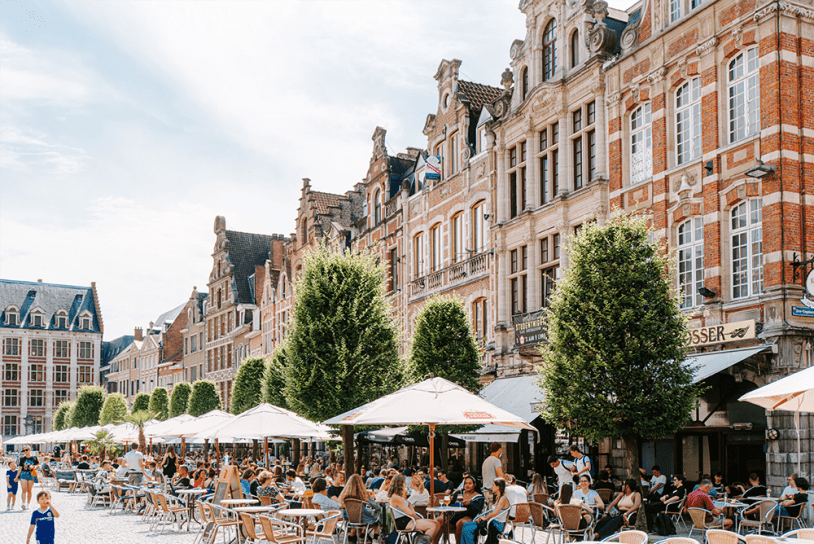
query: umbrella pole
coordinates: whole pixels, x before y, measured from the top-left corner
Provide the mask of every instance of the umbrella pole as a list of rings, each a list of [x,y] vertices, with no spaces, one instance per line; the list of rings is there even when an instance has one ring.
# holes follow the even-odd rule
[[[264,465],[267,471],[269,469],[269,465],[268,444],[268,437],[265,437],[264,442]]]
[[[181,455],[182,460],[182,464],[185,464],[186,460],[185,454],[186,452],[186,446],[185,437],[182,437],[182,457]]]
[[[435,428],[435,424],[429,424],[429,442],[430,448],[428,474],[429,472],[430,481],[429,498],[431,507],[435,505],[434,490],[434,448]]]
[[[795,412],[794,415],[795,426],[797,438],[797,447],[798,451],[797,462],[797,473],[800,474],[801,473],[800,468],[801,444],[800,433],[800,426],[799,421],[800,407],[802,403],[802,400],[805,394],[798,397],[798,408]]]
[[[215,441],[216,455],[216,466],[219,470],[220,467],[219,450],[219,441],[216,437]]]

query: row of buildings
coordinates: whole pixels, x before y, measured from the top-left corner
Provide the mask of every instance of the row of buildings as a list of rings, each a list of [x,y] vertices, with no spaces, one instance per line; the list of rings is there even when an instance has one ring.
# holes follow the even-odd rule
[[[325,238],[340,246],[376,248],[388,270],[388,295],[408,339],[421,304],[431,295],[454,292],[465,304],[481,349],[486,398],[524,415],[544,434],[539,443],[525,433],[496,436],[507,443],[507,469],[522,476],[545,467],[543,456],[576,439],[543,424],[533,409],[541,400],[533,375],[537,344],[546,339],[539,316],[567,265],[567,241],[588,221],[603,223],[614,212],[645,214],[652,222],[655,239],[676,256],[675,285],[693,330],[686,347],[707,389],[691,422],[679,433],[643,444],[644,465],[658,462],[668,472],[682,472],[691,480],[721,470],[729,480],[742,480],[754,470],[776,485],[797,460],[792,418],[736,402],[742,393],[811,364],[814,313],[803,283],[812,266],[814,229],[814,10],[810,1],[710,0],[642,0],[626,11],[614,10],[601,0],[521,0],[519,8],[526,20],[526,35],[509,45],[510,65],[495,86],[461,80],[459,60],[442,60],[436,73],[438,110],[427,115],[421,143],[395,154],[388,151],[385,128],[375,128],[369,166],[361,181],[342,194],[319,192],[304,178],[293,233],[266,235],[227,230],[224,217],[215,218],[212,266],[205,291],[193,290],[189,300],[163,315],[113,356],[105,376],[110,388],[131,398],[138,392],[205,377],[216,382],[227,405],[238,363],[250,355],[269,356],[286,333],[295,283],[305,253]],[[610,439],[590,446],[598,462],[622,466],[622,442]],[[812,444],[804,439],[802,461],[810,473]],[[471,447],[473,465],[483,452]]]

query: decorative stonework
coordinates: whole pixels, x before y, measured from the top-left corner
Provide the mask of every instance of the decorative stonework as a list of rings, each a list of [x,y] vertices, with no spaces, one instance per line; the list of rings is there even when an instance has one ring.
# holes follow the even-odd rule
[[[549,109],[553,105],[555,98],[549,90],[546,89],[537,95],[532,103],[531,108],[532,112],[538,112]]]
[[[510,48],[510,57],[512,61],[516,61],[521,55],[523,50],[524,44],[524,40],[515,39]]]
[[[700,57],[713,50],[718,42],[717,37],[713,37],[696,48],[696,55]]]
[[[501,84],[507,92],[510,90],[513,84],[513,74],[510,68],[506,68],[501,75]]]
[[[654,84],[664,79],[669,69],[665,66],[663,66],[656,70],[647,76],[647,79],[650,84]]]

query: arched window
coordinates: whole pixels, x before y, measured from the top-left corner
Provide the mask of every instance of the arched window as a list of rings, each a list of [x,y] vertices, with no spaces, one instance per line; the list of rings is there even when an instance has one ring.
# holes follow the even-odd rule
[[[523,67],[521,74],[521,99],[524,100],[527,96],[529,89],[529,76],[527,67]]]
[[[631,132],[630,157],[630,177],[632,185],[646,180],[652,177],[652,141],[651,118],[651,105],[648,103],[637,108],[631,116],[630,124]]]
[[[759,68],[758,49],[756,47],[738,55],[730,62],[728,70],[728,100],[729,122],[729,141],[732,143],[757,133],[760,129]]]
[[[217,295],[217,308],[220,309],[221,309],[222,303],[222,292],[221,288],[218,288]]]
[[[681,308],[691,308],[703,304],[703,296],[698,293],[698,288],[704,286],[704,243],[703,220],[700,216],[686,221],[679,226],[677,231],[678,245],[678,284],[681,304]]]
[[[731,219],[731,240],[732,298],[735,299],[758,295],[763,289],[763,266],[762,259],[763,251],[762,228],[762,199],[758,198],[742,202],[732,208],[730,213]]]
[[[543,35],[543,81],[551,79],[556,72],[557,67],[556,24],[556,20],[552,18],[546,26]]]
[[[677,164],[682,164],[701,157],[701,91],[700,78],[696,78],[680,86],[676,92],[676,150]]]
[[[380,190],[376,190],[373,195],[374,226],[382,221],[381,193]]]
[[[423,231],[422,233],[416,234],[413,239],[413,272],[414,278],[420,278],[424,273],[424,258],[423,253],[424,249],[423,242]]]
[[[570,46],[571,50],[571,67],[576,67],[579,63],[579,34],[578,30],[572,33],[571,38],[571,42]]]

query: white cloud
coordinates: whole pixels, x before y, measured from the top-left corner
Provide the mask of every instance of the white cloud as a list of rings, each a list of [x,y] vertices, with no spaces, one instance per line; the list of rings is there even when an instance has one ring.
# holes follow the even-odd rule
[[[83,166],[85,152],[83,149],[63,144],[46,142],[47,135],[38,132],[33,134],[34,130],[5,125],[0,131],[0,167],[28,172],[34,169],[40,169],[52,174],[72,174],[80,172]]]

